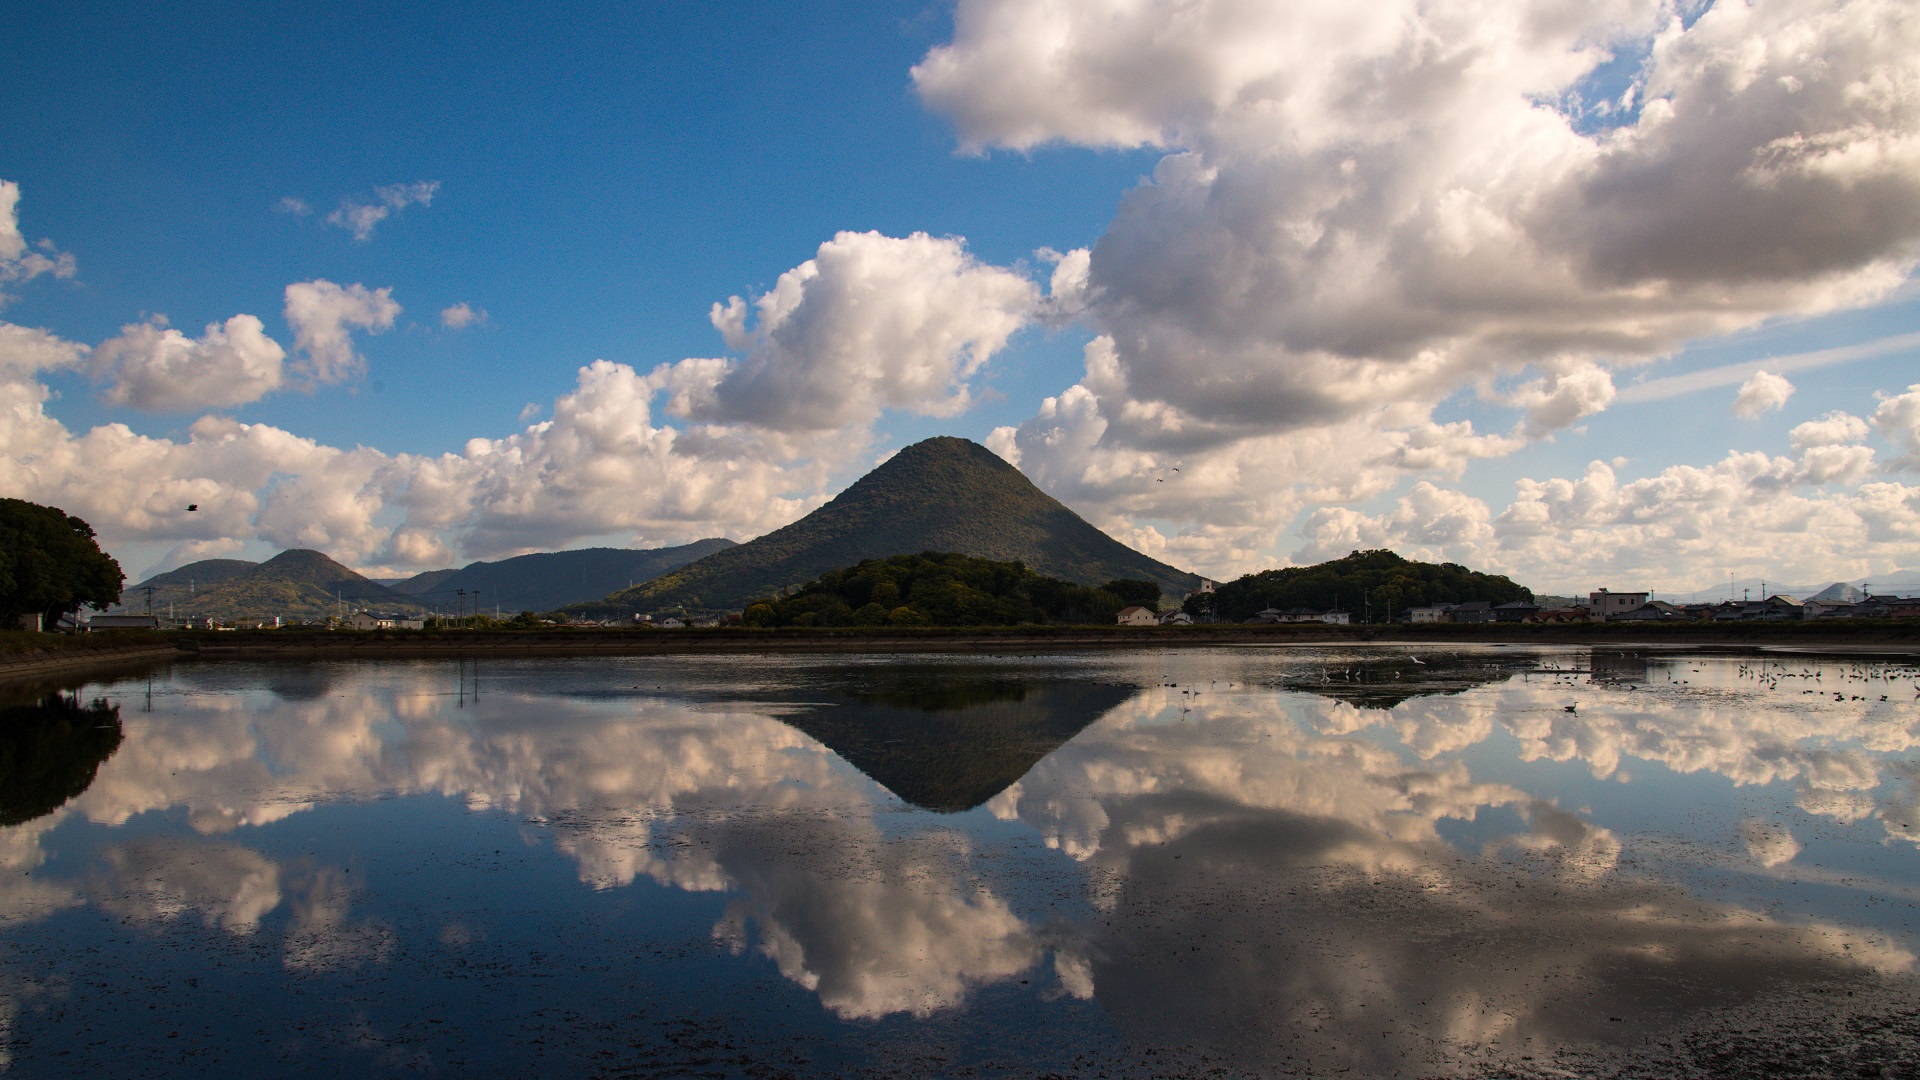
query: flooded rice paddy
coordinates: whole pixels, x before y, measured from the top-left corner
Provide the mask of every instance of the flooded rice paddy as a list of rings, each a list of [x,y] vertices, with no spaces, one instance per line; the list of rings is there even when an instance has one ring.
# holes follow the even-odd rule
[[[0,1063],[11,1075],[1198,1076],[1920,1076],[1920,669],[1902,659],[1484,647],[1467,649],[1253,648],[1030,657],[676,657],[507,662],[208,663],[0,704]]]

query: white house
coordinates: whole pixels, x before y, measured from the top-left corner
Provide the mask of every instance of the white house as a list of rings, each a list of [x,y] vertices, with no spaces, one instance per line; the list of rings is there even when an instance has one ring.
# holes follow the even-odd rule
[[[1321,619],[1323,623],[1334,625],[1350,625],[1350,612],[1335,610],[1331,610],[1322,614]]]
[[[1159,618],[1160,625],[1192,625],[1194,621],[1191,615],[1180,609],[1174,609]]]
[[[1149,626],[1158,625],[1158,619],[1152,611],[1144,607],[1136,605],[1131,605],[1120,609],[1116,620],[1118,625],[1131,626]]]
[[[1589,612],[1592,619],[1600,621],[1635,610],[1645,605],[1651,596],[1647,591],[1615,593],[1603,588],[1590,594]]]
[[[1410,608],[1407,612],[1411,623],[1441,623],[1447,621],[1453,605],[1435,605],[1431,606]]]

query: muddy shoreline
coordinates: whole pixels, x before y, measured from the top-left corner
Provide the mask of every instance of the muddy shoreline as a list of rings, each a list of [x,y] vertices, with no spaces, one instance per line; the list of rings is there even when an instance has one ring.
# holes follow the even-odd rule
[[[1026,653],[1123,649],[1274,645],[1413,644],[1595,645],[1658,648],[1751,648],[1822,652],[1863,652],[1920,655],[1920,625],[1827,625],[1765,624],[1745,627],[1613,625],[1523,626],[1496,625],[1475,626],[1370,627],[1284,626],[1119,627],[760,630],[737,628],[667,630],[443,631],[338,632],[248,631],[170,634],[182,653],[203,659],[438,658],[786,653]]]
[[[142,640],[91,648],[76,644],[0,655],[0,683],[178,660],[447,659],[779,653],[874,654],[957,653],[991,654],[1230,646],[1425,645],[1580,645],[1664,649],[1749,649],[1920,656],[1920,626],[1885,623],[1854,625],[1652,626],[1640,624],[1323,627],[1319,626],[1061,627],[767,630],[736,628],[663,630],[224,631],[141,634]]]

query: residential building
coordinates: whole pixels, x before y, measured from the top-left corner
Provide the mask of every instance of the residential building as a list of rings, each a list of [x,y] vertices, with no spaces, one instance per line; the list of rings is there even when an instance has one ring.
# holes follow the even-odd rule
[[[1159,621],[1161,625],[1192,625],[1194,621],[1191,615],[1180,609],[1173,609],[1160,617]]]
[[[1728,601],[1713,607],[1711,618],[1716,621],[1765,621],[1796,620],[1805,618],[1803,603],[1794,598],[1777,594],[1761,600]]]
[[[1454,605],[1441,604],[1429,606],[1409,608],[1406,613],[1411,623],[1446,623]]]
[[[1494,622],[1524,622],[1541,611],[1538,606],[1524,601],[1516,601],[1496,606],[1492,609]]]
[[[1613,621],[1686,621],[1689,617],[1686,612],[1671,603],[1660,601],[1651,601],[1633,610],[1612,616]]]
[[[1590,594],[1589,610],[1592,618],[1598,621],[1605,621],[1616,616],[1639,608],[1646,604],[1652,595],[1648,592],[1614,592],[1603,588]]]
[[[1117,616],[1117,624],[1127,626],[1151,626],[1158,625],[1159,620],[1151,610],[1142,606],[1131,605],[1121,609]]]
[[[1455,623],[1485,623],[1494,621],[1493,605],[1488,601],[1469,601],[1453,606],[1447,621]]]

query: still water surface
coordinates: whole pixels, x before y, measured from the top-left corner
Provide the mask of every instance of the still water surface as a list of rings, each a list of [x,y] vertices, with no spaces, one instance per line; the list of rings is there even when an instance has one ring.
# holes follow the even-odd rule
[[[1920,1076],[1920,667],[1895,659],[1488,648],[1451,650],[1251,648],[1033,657],[755,657],[192,665],[5,705],[0,724],[0,1061],[14,1076],[435,1073],[442,1075],[1740,1075],[1768,1067],[1811,1075]]]

